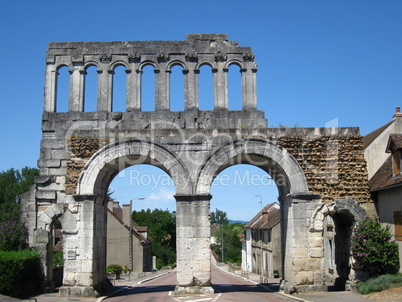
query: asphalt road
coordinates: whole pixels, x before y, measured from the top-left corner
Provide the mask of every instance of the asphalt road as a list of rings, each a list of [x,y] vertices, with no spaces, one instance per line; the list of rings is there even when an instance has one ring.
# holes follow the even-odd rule
[[[137,284],[126,290],[122,291],[117,295],[109,298],[105,301],[112,302],[132,301],[141,302],[160,302],[164,301],[175,302],[208,302],[239,301],[243,302],[246,301],[259,302],[265,301],[276,302],[295,301],[286,297],[267,291],[263,288],[240,278],[223,271],[214,266],[212,268],[212,281],[215,294],[180,297],[173,296],[176,282],[176,274],[172,273],[141,284]]]

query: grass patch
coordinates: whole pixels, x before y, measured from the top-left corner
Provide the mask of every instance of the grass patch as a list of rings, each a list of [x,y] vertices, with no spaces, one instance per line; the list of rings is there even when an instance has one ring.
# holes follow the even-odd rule
[[[359,283],[357,287],[357,291],[361,294],[369,294],[375,292],[379,292],[393,287],[402,286],[402,273],[397,273],[399,274],[387,274],[371,279],[367,280],[369,281]]]

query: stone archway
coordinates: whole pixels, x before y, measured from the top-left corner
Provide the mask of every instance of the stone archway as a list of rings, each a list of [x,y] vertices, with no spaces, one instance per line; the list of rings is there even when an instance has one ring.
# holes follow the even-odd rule
[[[320,234],[321,239],[324,252],[323,262],[325,285],[334,290],[338,290],[342,291],[348,289],[348,285],[354,278],[355,274],[352,267],[352,262],[350,252],[350,238],[353,228],[357,222],[363,219],[366,215],[366,211],[356,202],[350,198],[340,199],[328,204],[322,204],[316,208],[309,222],[309,228],[310,232]]]
[[[305,223],[311,214],[313,209],[321,202],[320,195],[309,192],[306,178],[300,165],[284,148],[271,142],[260,139],[245,139],[232,142],[216,150],[209,157],[198,173],[198,178],[196,184],[196,192],[200,194],[209,192],[213,179],[224,169],[234,164],[248,164],[256,166],[267,172],[276,182],[280,196],[281,206],[282,252],[282,264],[285,290],[289,291],[296,286],[299,288],[316,282],[313,275],[304,273],[320,269],[318,261],[310,261],[311,253],[311,240]]]
[[[247,163],[262,168],[277,181],[282,207],[283,268],[285,279],[285,290],[315,290],[324,284],[322,276],[323,246],[322,222],[325,215],[316,209],[339,198],[351,197],[369,211],[374,208],[370,199],[361,137],[357,128],[268,128],[264,112],[257,109],[256,80],[256,62],[251,48],[240,46],[223,34],[190,34],[185,41],[149,41],[50,43],[46,55],[44,110],[42,117],[42,138],[39,162],[40,174],[35,183],[21,199],[21,221],[28,227],[30,245],[36,247],[48,245],[47,226],[51,218],[62,208],[68,208],[69,222],[65,252],[68,268],[65,274],[63,296],[83,296],[94,295],[106,287],[104,267],[105,251],[106,191],[110,181],[119,171],[131,165],[147,163],[161,168],[172,178],[176,188],[177,236],[180,241],[178,252],[178,292],[197,292],[210,291],[210,223],[209,218],[210,186],[215,176],[225,168],[238,163]],[[183,63],[185,104],[183,111],[169,111],[169,68],[179,61]],[[127,103],[125,112],[112,112],[112,67],[118,64],[127,66]],[[214,110],[199,110],[198,89],[199,68],[204,64],[210,65],[214,72]],[[227,67],[233,63],[241,66],[242,110],[237,111],[227,110]],[[148,64],[155,67],[155,111],[141,111],[141,69]],[[84,112],[85,67],[97,65],[98,77],[97,112]],[[68,112],[56,112],[57,69],[67,64],[71,69]]]
[[[76,295],[75,290],[81,290],[80,296],[90,295],[92,287],[99,292],[109,285],[105,283],[106,277],[106,234],[107,190],[112,179],[120,171],[129,166],[140,164],[148,164],[156,166],[165,171],[172,179],[178,194],[187,195],[193,190],[188,173],[181,160],[166,148],[152,142],[141,140],[124,140],[106,146],[94,154],[87,162],[78,180],[77,187],[72,203],[78,209],[75,214],[77,222],[75,232],[65,234],[65,249],[67,253],[66,266],[63,283],[64,287],[60,290],[63,296]],[[77,266],[82,268],[77,274]]]

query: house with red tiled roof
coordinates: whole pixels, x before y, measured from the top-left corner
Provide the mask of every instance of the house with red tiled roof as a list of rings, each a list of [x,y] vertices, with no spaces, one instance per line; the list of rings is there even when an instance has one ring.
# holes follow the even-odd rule
[[[147,227],[139,226],[132,219],[131,207],[129,204],[125,205],[121,208],[118,202],[112,200],[108,202],[107,223],[107,252],[106,259],[107,265],[114,264],[119,264],[128,268],[135,272],[144,272],[152,270],[152,261],[151,248],[152,240],[147,233]]]
[[[280,206],[276,203],[271,203],[266,206],[254,217],[245,226],[245,237],[243,241],[242,252],[242,268],[244,271],[253,272],[269,278],[280,277],[282,270],[281,237],[280,216]]]
[[[401,173],[402,163],[402,114],[397,106],[395,114],[390,122],[370,133],[364,137],[365,157],[366,158],[369,177],[369,184],[372,197],[381,223],[389,225],[392,233],[399,246],[400,263],[402,263],[402,177]]]

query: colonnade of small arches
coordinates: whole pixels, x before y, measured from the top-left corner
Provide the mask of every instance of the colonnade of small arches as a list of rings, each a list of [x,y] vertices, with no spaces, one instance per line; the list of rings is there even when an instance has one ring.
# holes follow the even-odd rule
[[[184,110],[200,110],[199,91],[199,77],[201,68],[208,65],[211,69],[213,78],[213,109],[229,109],[228,90],[228,72],[232,65],[238,66],[241,76],[241,109],[248,110],[256,109],[257,105],[256,94],[256,65],[252,54],[224,53],[218,52],[214,54],[160,54],[122,55],[117,54],[107,55],[84,55],[80,60],[71,55],[58,55],[47,61],[44,112],[58,112],[57,103],[59,75],[60,69],[66,67],[69,73],[68,102],[67,112],[85,112],[85,95],[87,87],[86,80],[88,68],[95,67],[97,75],[97,90],[96,111],[116,111],[113,107],[113,95],[115,70],[120,67],[124,68],[126,92],[125,111],[143,110],[143,76],[144,68],[151,67],[155,74],[155,110],[171,110],[170,101],[171,77],[172,69],[177,66],[182,69],[184,81]]]

